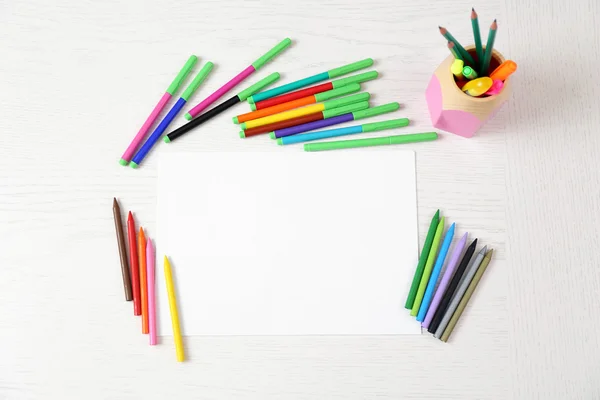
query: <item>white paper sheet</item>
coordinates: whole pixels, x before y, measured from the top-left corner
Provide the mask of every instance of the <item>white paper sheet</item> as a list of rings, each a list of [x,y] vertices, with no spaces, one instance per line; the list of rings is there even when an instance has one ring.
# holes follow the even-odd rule
[[[169,153],[161,155],[158,186],[157,295],[159,334],[172,336],[172,331],[163,270],[163,255],[169,255],[175,278],[183,335],[420,334],[419,325],[403,307],[418,256],[415,174],[415,153],[399,151],[353,151],[321,153]]]

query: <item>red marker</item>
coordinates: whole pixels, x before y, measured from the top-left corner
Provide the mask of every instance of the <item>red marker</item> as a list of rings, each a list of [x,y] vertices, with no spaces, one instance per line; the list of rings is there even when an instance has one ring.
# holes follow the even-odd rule
[[[127,222],[129,250],[129,259],[130,271],[133,295],[134,311],[134,315],[141,315],[141,304],[140,281],[136,236],[135,223],[131,212],[129,212]]]

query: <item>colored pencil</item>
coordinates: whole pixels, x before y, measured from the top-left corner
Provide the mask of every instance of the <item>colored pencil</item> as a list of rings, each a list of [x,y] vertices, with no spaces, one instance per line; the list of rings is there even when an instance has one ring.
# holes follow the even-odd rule
[[[155,275],[155,252],[153,244],[150,238],[148,238],[146,248],[147,277],[148,289],[148,314],[149,336],[149,345],[157,345],[156,316]]]
[[[355,134],[372,132],[409,126],[409,121],[406,117],[405,118],[397,119],[361,125],[322,131],[313,132],[295,135],[276,139],[279,145],[285,145],[329,138]]]
[[[351,104],[347,106],[337,108],[290,119],[245,130],[240,131],[239,134],[241,138],[249,137],[274,131],[302,125],[321,120],[328,119],[352,112],[364,110],[369,108],[369,102],[358,102],[360,103]]]
[[[123,227],[119,203],[115,197],[113,200],[113,213],[118,247],[121,267],[122,277],[126,301],[130,301],[133,299],[131,282],[126,249],[125,236],[123,232]]]
[[[493,249],[490,249],[486,254],[481,264],[472,280],[467,289],[457,308],[449,322],[441,338],[442,341],[447,342],[463,312],[473,293],[481,279],[489,264],[491,260]]]
[[[154,122],[162,111],[170,99],[177,91],[180,85],[190,72],[197,60],[197,56],[191,55],[179,73],[168,88],[142,126],[121,157],[119,163],[125,166],[128,164],[135,152]]]
[[[487,246],[484,246],[476,256],[475,260],[465,273],[462,281],[448,306],[440,323],[433,336],[439,339],[444,332],[458,305],[461,300],[485,256],[487,250]]]
[[[369,67],[373,65],[373,60],[369,58],[363,60],[337,68],[315,75],[299,80],[256,94],[249,98],[249,102],[254,103],[296,90],[313,84],[319,82],[331,79],[357,71]]]
[[[493,49],[495,38],[497,31],[497,23],[495,19],[490,27],[488,38],[486,46],[483,60],[480,68],[479,75],[482,76],[487,76],[493,52]]]
[[[475,239],[469,246],[449,284],[441,299],[437,309],[432,318],[427,331],[434,334],[439,325],[449,303],[465,271],[474,260],[473,256],[477,243],[477,239]]]
[[[275,72],[251,86],[219,105],[168,134],[162,139],[166,144],[174,140],[209,120],[235,105],[246,99],[251,94],[261,90],[275,81],[279,79],[280,75],[279,73]]]
[[[438,256],[435,263],[428,282],[426,288],[417,316],[417,321],[422,322],[424,319],[429,308],[435,289],[436,285],[450,247],[454,234],[455,226],[454,222],[446,233]]]
[[[435,291],[435,294],[422,324],[422,328],[428,328],[433,316],[437,309],[441,299],[452,276],[462,253],[465,247],[468,235],[468,233],[465,233],[455,248],[450,259],[450,260],[438,287]],[[474,249],[474,245],[470,250],[472,255]]]
[[[457,52],[462,56],[464,61],[470,65],[475,66],[474,61],[472,57],[464,48],[451,34],[446,28],[439,26],[439,30],[442,35],[449,41],[453,42],[455,46]]]
[[[505,81],[510,75],[516,71],[518,65],[514,61],[510,60],[506,60],[500,65],[490,74],[490,78],[493,80]]]
[[[374,138],[340,141],[316,143],[310,143],[304,144],[304,151],[310,152],[313,151],[321,151],[343,149],[366,147],[412,143],[426,141],[437,140],[437,133],[433,132],[426,132],[428,133],[423,133],[382,137]]]
[[[361,110],[338,115],[338,116],[291,127],[273,131],[268,135],[273,139],[289,136],[338,124],[375,116],[395,111],[399,109],[399,103],[395,102]]]
[[[170,124],[175,118],[190,98],[207,77],[213,68],[213,62],[207,62],[171,109],[151,135],[148,138],[132,159],[131,164],[132,168],[137,168],[138,166],[166,130]]]
[[[146,243],[146,239],[143,228],[140,226],[138,237],[138,247],[139,265],[141,304],[142,326],[142,334],[149,334],[148,323],[148,307],[147,276]]]
[[[241,129],[248,129],[276,122],[322,111],[328,110],[363,101],[368,101],[370,97],[370,93],[361,93],[349,96],[340,99],[328,101],[293,110],[289,110],[284,112],[248,121],[240,124]]]
[[[140,281],[137,248],[135,224],[132,213],[129,211],[127,223],[128,232],[130,273],[132,286],[134,311],[134,315],[141,315]]]
[[[253,111],[271,107],[275,105],[291,101],[308,96],[340,88],[355,83],[361,83],[378,78],[378,71],[370,71],[345,78],[329,82],[319,85],[296,91],[285,94],[255,103],[250,103],[250,106]]]
[[[424,244],[420,254],[416,269],[405,305],[405,309],[412,309],[425,264],[429,254],[435,233],[439,222],[439,217],[440,211],[438,209],[432,218]]]
[[[268,62],[290,46],[291,42],[290,38],[286,38],[249,66],[197,105],[192,108],[189,112],[185,114],[186,119],[190,120],[196,117],[211,105],[244,80],[253,73],[258,70]]]
[[[309,96],[284,103],[243,114],[233,117],[233,122],[237,124],[275,114],[305,106],[329,100],[338,97],[357,92],[360,90],[360,84],[352,84],[318,94]]]
[[[438,254],[438,251],[444,228],[445,218],[443,216],[438,224],[432,245],[421,279],[410,315],[413,316],[417,316],[426,288],[430,278],[433,266]]]
[[[182,362],[185,360],[184,350],[179,318],[178,313],[175,289],[170,263],[167,256],[164,256],[164,272],[167,290],[168,299],[171,318],[177,361]]]
[[[453,56],[454,56],[456,60],[460,60],[463,61],[463,57],[462,56],[455,48],[455,44],[452,42],[448,41],[448,45],[447,43],[448,48]]]
[[[479,69],[484,58],[484,54],[482,46],[482,42],[480,32],[479,24],[478,20],[478,16],[473,7],[472,9],[471,18],[472,27],[474,38],[475,48],[476,46],[477,63],[478,64],[474,65],[475,69]]]

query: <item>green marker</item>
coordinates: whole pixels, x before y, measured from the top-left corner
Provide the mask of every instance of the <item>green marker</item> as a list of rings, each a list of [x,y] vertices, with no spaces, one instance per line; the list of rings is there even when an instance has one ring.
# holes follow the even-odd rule
[[[462,74],[466,79],[471,80],[476,79],[478,76],[474,69],[468,66],[464,66],[466,67],[463,67]]]
[[[367,68],[373,65],[373,60],[369,58],[337,68],[290,83],[258,94],[253,96],[250,102],[254,103],[287,93],[313,84],[319,82],[334,78],[362,69]]]
[[[304,151],[320,151],[341,149],[376,146],[402,144],[426,141],[437,140],[437,133],[433,132],[429,132],[427,133],[401,135],[367,139],[363,139],[317,143],[308,143],[304,145]]]
[[[418,314],[421,303],[429,280],[434,263],[436,259],[444,227],[445,217],[442,217],[440,221],[437,226],[431,249],[427,259],[423,273],[415,299],[410,315],[415,316]]]

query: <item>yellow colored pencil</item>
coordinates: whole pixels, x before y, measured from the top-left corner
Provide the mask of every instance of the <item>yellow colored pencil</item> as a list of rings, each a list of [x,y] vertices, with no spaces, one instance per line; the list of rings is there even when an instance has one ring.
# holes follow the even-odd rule
[[[241,129],[245,130],[269,124],[283,121],[311,114],[360,102],[369,100],[371,94],[367,93],[360,93],[355,95],[349,96],[339,99],[316,104],[283,112],[276,114],[248,121],[240,125]]]
[[[176,352],[177,361],[182,362],[185,360],[184,350],[178,314],[175,290],[172,275],[171,267],[167,256],[164,256],[164,271],[167,290],[170,311]]]

